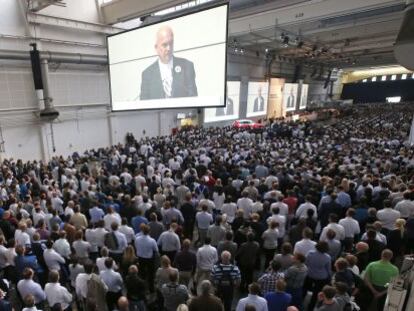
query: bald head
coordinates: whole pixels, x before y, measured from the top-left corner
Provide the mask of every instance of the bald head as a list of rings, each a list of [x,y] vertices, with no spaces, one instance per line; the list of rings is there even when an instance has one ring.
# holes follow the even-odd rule
[[[121,296],[118,300],[118,306],[119,310],[129,310],[129,303],[128,299],[124,296]]]
[[[369,245],[367,243],[363,242],[359,242],[356,244],[356,248],[357,252],[361,253],[366,252],[369,250]]]
[[[157,31],[156,38],[155,48],[161,62],[167,64],[172,58],[174,42],[174,35],[172,29],[168,26],[163,26]]]

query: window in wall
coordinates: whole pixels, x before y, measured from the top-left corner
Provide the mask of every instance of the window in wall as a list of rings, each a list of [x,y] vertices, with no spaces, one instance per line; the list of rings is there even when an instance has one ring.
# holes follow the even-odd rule
[[[381,81],[386,81],[387,77],[388,76],[384,75],[381,77]]]
[[[391,78],[392,81],[396,80],[397,75],[396,77],[396,75],[392,75]]]
[[[407,74],[402,74],[401,79],[402,80],[406,80],[407,78]]]
[[[377,80],[377,77],[372,77],[371,81],[374,82],[378,81]]]
[[[363,79],[362,82],[365,83],[367,82],[367,79]]]

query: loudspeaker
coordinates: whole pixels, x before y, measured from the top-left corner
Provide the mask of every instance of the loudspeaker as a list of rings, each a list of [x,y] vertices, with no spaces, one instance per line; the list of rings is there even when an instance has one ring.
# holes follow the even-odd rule
[[[31,62],[34,85],[36,90],[43,89],[43,85],[41,67],[40,58],[40,54],[35,45],[34,45],[32,50],[30,52],[30,58]]]

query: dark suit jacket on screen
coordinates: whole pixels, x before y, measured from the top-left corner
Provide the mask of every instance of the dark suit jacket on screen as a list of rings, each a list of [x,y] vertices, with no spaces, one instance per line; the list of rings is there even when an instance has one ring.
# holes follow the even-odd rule
[[[171,97],[173,98],[198,96],[195,80],[195,72],[193,63],[183,58],[173,57],[172,75],[173,79]],[[142,76],[140,100],[161,99],[166,98],[161,77],[158,59],[142,72]]]
[[[256,97],[254,101],[254,103],[253,112],[257,112],[265,110],[264,109],[264,100],[263,96],[259,96],[261,97]]]
[[[216,116],[233,115],[234,111],[233,106],[233,100],[231,98],[227,98],[226,105],[226,107],[220,107],[216,109]],[[225,111],[225,109],[227,106],[227,111]]]

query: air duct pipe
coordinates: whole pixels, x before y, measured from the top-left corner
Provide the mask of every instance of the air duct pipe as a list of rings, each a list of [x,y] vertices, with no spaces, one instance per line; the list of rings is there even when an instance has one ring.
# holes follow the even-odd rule
[[[101,65],[107,65],[107,57],[105,56],[84,54],[74,53],[63,53],[59,52],[41,51],[40,56],[41,60],[46,60],[49,62],[67,63],[78,64]],[[8,50],[0,50],[0,59],[11,60],[30,60],[30,56],[28,52],[24,51]]]
[[[395,44],[394,50],[394,54],[396,59],[398,63],[410,70],[414,70],[414,14],[414,0],[407,0],[405,13],[401,27]]]

